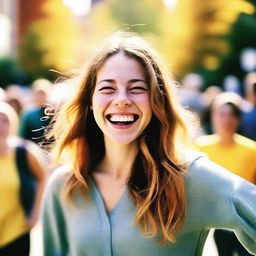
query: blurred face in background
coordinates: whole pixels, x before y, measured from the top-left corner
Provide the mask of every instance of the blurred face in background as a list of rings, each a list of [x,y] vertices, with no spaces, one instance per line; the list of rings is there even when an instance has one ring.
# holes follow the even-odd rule
[[[238,107],[232,103],[227,103],[222,105],[214,107],[212,114],[212,122],[215,133],[222,135],[230,134],[230,135],[234,134],[237,130],[239,126],[240,122],[240,111]]]
[[[6,138],[10,135],[16,135],[19,125],[19,119],[17,114],[13,108],[8,104],[4,102],[0,102],[0,139],[4,139]]]
[[[45,91],[41,90],[37,90],[33,92],[33,97],[34,101],[38,106],[42,106],[48,103],[48,99],[47,94]]]
[[[41,107],[48,103],[48,96],[50,95],[52,88],[52,83],[49,81],[45,79],[38,79],[33,82],[32,87],[33,97],[34,103]]]
[[[0,139],[3,138],[9,137],[8,136],[10,132],[10,123],[9,119],[7,115],[1,112],[0,113]]]

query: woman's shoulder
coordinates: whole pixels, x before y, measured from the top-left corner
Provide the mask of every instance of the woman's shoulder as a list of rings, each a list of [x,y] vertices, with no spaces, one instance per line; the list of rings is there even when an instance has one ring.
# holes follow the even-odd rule
[[[188,168],[186,169],[189,169],[192,165],[195,162],[199,159],[203,158],[207,158],[207,155],[205,153],[192,149],[184,149],[180,152],[180,156],[186,164]]]
[[[241,186],[247,186],[248,182],[219,165],[210,160],[204,153],[198,152],[190,152],[191,155],[189,165],[185,177],[186,186],[188,190],[193,191],[193,193],[202,194],[204,197],[206,192],[211,195],[217,195],[221,194],[227,197],[232,197],[232,195],[237,188]]]
[[[203,180],[204,184],[210,178],[213,182],[216,178],[218,181],[222,180],[229,179],[231,174],[232,177],[236,176],[229,171],[214,162],[210,160],[206,154],[198,151],[195,151],[191,150],[186,152],[186,154],[185,158],[187,161],[187,170],[186,174],[187,179],[200,181]]]
[[[61,190],[66,183],[70,176],[71,176],[72,168],[70,165],[63,165],[54,170],[50,175],[47,182],[47,190],[55,190],[53,191],[59,190],[57,191]]]
[[[256,143],[255,141],[248,138],[244,136],[237,134],[234,135],[236,143],[245,149],[252,151],[255,153],[256,151]]]

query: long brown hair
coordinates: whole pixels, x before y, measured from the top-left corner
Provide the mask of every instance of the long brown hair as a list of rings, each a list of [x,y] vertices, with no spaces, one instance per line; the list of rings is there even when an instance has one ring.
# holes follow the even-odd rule
[[[72,192],[76,189],[81,189],[86,193],[88,188],[87,183],[89,174],[103,158],[105,153],[103,135],[95,121],[90,107],[96,81],[97,72],[110,56],[121,52],[125,55],[135,59],[144,67],[147,79],[153,116],[148,126],[139,138],[140,149],[133,166],[132,174],[128,182],[129,191],[136,204],[138,210],[134,221],[147,237],[151,237],[161,233],[160,241],[175,241],[175,233],[182,225],[184,221],[186,202],[184,188],[184,177],[185,169],[184,164],[177,155],[177,143],[181,137],[180,131],[183,131],[182,137],[186,135],[186,130],[184,110],[178,103],[173,93],[176,83],[171,79],[154,51],[142,38],[129,33],[119,32],[112,36],[92,60],[86,69],[86,73],[81,75],[77,78],[73,78],[74,82],[80,79],[78,90],[72,100],[64,105],[55,119],[53,129],[48,136],[54,136],[56,142],[53,149],[58,160],[63,155],[71,157],[72,171],[65,188],[66,196],[72,201]]]

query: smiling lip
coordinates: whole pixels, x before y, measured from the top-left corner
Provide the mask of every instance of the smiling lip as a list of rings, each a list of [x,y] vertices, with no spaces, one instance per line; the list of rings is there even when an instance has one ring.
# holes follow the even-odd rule
[[[131,113],[111,113],[113,114],[108,114],[107,113],[106,118],[111,124],[113,126],[116,128],[121,129],[127,129],[131,127],[139,118],[139,115]]]

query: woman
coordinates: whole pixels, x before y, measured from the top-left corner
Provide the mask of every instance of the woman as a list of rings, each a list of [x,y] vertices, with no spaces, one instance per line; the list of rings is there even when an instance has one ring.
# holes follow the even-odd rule
[[[174,255],[200,255],[210,227],[223,227],[236,230],[239,237],[250,252],[256,253],[256,207],[255,202],[256,190],[254,186],[224,170],[200,154],[181,150],[178,144],[185,136],[181,131],[186,131],[184,111],[176,101],[173,92],[174,83],[167,75],[154,52],[141,38],[125,33],[116,33],[93,59],[82,78],[76,94],[62,109],[56,119],[52,132],[49,136],[54,136],[56,143],[54,149],[57,158],[69,162],[54,173],[45,194],[42,218],[43,223],[44,255]]]
[[[236,133],[240,123],[241,114],[240,105],[241,99],[237,94],[230,92],[226,92],[221,94],[215,99],[212,110],[212,122],[215,133],[211,135],[204,136],[197,138],[197,143],[199,150],[207,154],[210,159],[220,165],[252,183],[256,184],[256,146],[255,142],[245,137],[241,136]],[[214,234],[215,239],[218,250],[219,256],[231,256],[236,252],[240,255],[249,255],[239,242],[233,232],[220,230],[216,230]]]
[[[1,208],[0,215],[0,255],[3,256],[11,255],[28,256],[30,247],[29,236],[30,229],[34,226],[38,218],[40,201],[44,186],[45,180],[45,170],[36,153],[38,150],[34,144],[19,140],[15,135],[18,127],[18,118],[14,109],[6,103],[0,101],[0,204]]]

